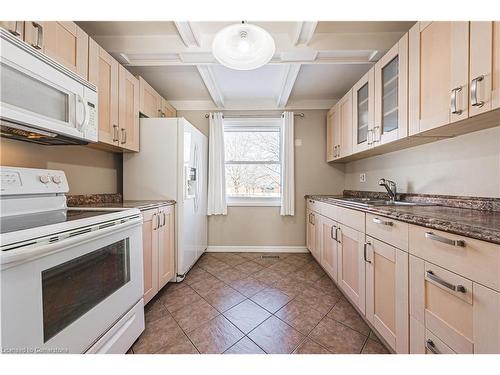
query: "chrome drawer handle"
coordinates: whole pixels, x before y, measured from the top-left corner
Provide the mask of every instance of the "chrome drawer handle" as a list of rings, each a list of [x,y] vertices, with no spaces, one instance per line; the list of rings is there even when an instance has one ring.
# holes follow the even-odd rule
[[[457,109],[457,93],[461,91],[463,89],[460,87],[456,87],[458,88],[454,88],[451,92],[451,113],[454,114],[458,115],[462,114],[463,111],[461,109]]]
[[[373,218],[373,221],[374,223],[388,226],[393,226],[393,222],[391,221],[384,221],[378,218]]]
[[[428,339],[427,341],[426,339],[425,345],[428,350],[434,354],[441,354],[437,348],[432,340]]]
[[[471,81],[471,105],[477,107],[481,107],[485,104],[484,101],[479,101],[478,98],[478,82],[479,82],[483,81],[484,77],[485,76],[481,75]]]
[[[372,263],[371,261],[367,259],[367,246],[370,245],[370,246],[372,245],[371,242],[365,242],[364,245],[363,251],[364,261],[371,264]]]
[[[425,235],[426,238],[443,243],[453,246],[461,247],[465,247],[465,241],[461,240],[452,240],[435,234],[431,232],[426,232]]]
[[[462,293],[466,293],[466,288],[462,285],[455,285],[450,283],[435,275],[433,271],[429,270],[427,271],[426,272],[427,278],[453,291],[461,292]]]

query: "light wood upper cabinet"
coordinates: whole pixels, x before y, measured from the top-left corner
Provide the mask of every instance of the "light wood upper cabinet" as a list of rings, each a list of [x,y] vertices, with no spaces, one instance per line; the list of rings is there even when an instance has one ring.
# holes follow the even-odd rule
[[[88,63],[89,37],[82,29],[73,22],[53,21],[43,21],[37,22],[27,21],[25,24],[25,41],[40,51],[86,79],[88,79]]]
[[[408,123],[407,119],[408,113],[408,36],[406,33],[396,45],[391,48],[375,65],[374,70],[375,91],[374,120],[373,142],[375,146],[388,143],[398,139],[402,139],[408,135]]]
[[[161,116],[164,117],[176,117],[177,113],[176,109],[165,99],[163,98],[161,98]]]
[[[108,145],[119,146],[118,106],[119,106],[118,94],[119,63],[93,40],[91,38],[89,48],[89,81],[97,86],[98,94],[98,120],[99,132],[98,136],[99,142]]]
[[[0,21],[0,27],[4,28],[19,39],[24,40],[24,21]]]
[[[353,122],[353,151],[354,153],[366,150],[373,145],[374,114],[375,102],[375,89],[374,85],[375,79],[373,67],[353,86],[352,92]]]
[[[468,82],[469,22],[419,22],[409,31],[409,127],[410,135],[416,134],[458,121],[468,117],[468,98],[469,86]]]
[[[140,103],[140,112],[144,115],[151,118],[161,117],[162,109],[162,97],[141,77],[139,77]]]
[[[320,263],[331,278],[331,279],[338,283],[338,245],[337,238],[338,230],[337,232],[338,224],[330,218],[325,217],[321,217],[321,231],[320,229],[321,239],[320,243],[321,251],[321,259]]]
[[[365,312],[365,273],[364,248],[365,234],[340,223],[338,233],[338,285],[356,307],[363,313]]]
[[[327,114],[327,161],[332,161],[340,157],[341,131],[340,114],[339,107],[340,106],[336,105],[330,109],[330,110]]]
[[[158,214],[160,218],[160,226],[158,230],[158,285],[159,289],[166,285],[174,276],[175,269],[174,258],[175,243],[174,230],[175,226],[174,213],[174,206],[165,206],[160,208]]]
[[[119,100],[118,123],[120,132],[119,139],[119,145],[124,149],[130,151],[139,151],[139,80],[136,78],[121,65],[119,67],[119,91],[118,96]]]
[[[339,148],[339,156],[344,157],[352,154],[353,144],[353,140],[352,136],[353,132],[353,126],[352,115],[353,109],[352,92],[352,88],[339,102],[338,106],[339,110],[340,120],[340,138],[341,142]]]
[[[371,237],[367,237],[365,257],[366,269],[366,316],[368,320],[396,353],[408,353],[409,326],[408,303],[408,253],[391,246]]]
[[[500,107],[500,21],[491,22],[483,22],[475,21],[470,23],[470,75],[469,73],[470,82],[469,116],[477,115]]]

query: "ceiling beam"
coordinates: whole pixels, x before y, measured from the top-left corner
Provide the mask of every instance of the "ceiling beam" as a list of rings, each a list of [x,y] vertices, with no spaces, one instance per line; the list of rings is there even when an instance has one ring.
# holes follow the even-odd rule
[[[197,68],[202,79],[205,85],[211,96],[213,101],[218,108],[224,108],[224,98],[218,86],[210,66],[208,65],[201,65],[196,67]]]
[[[286,107],[289,98],[292,90],[297,78],[298,74],[300,70],[301,64],[289,64],[284,76],[281,89],[277,101],[277,107],[282,108]]]
[[[296,35],[294,39],[294,45],[303,45],[307,46],[311,40],[313,36],[318,22],[316,21],[303,21],[297,23]]]
[[[184,45],[189,48],[190,47],[200,47],[200,43],[197,34],[189,21],[181,21],[183,22],[174,21],[175,25]]]

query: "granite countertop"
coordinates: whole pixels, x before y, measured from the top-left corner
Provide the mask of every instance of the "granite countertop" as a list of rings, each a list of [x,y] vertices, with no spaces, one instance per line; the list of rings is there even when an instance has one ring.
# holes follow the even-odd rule
[[[344,196],[326,195],[307,195],[306,198],[378,215],[425,227],[465,236],[480,240],[491,242],[496,244],[500,244],[500,211],[461,208],[440,205],[430,206],[372,206],[364,208],[345,205],[331,198],[341,198]]]
[[[89,195],[73,195],[67,196],[67,203],[68,207],[80,207],[103,208],[136,208],[140,210],[146,210],[165,205],[174,205],[177,201],[168,199],[162,200],[123,200],[121,194],[91,194]]]

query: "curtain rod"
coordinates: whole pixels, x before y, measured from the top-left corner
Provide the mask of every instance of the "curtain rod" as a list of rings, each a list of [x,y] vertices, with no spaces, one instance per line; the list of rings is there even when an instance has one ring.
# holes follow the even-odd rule
[[[276,117],[277,118],[281,117],[281,115],[278,116],[274,114],[272,115],[262,115],[264,114],[258,115],[242,114],[240,115],[228,115],[228,118],[246,118],[244,117],[255,118],[261,117],[268,118],[272,118]],[[300,113],[294,113],[294,116],[305,117],[305,114],[302,112],[298,112]],[[205,118],[209,118],[211,114],[207,113],[205,114]],[[223,118],[225,117],[223,114]]]

